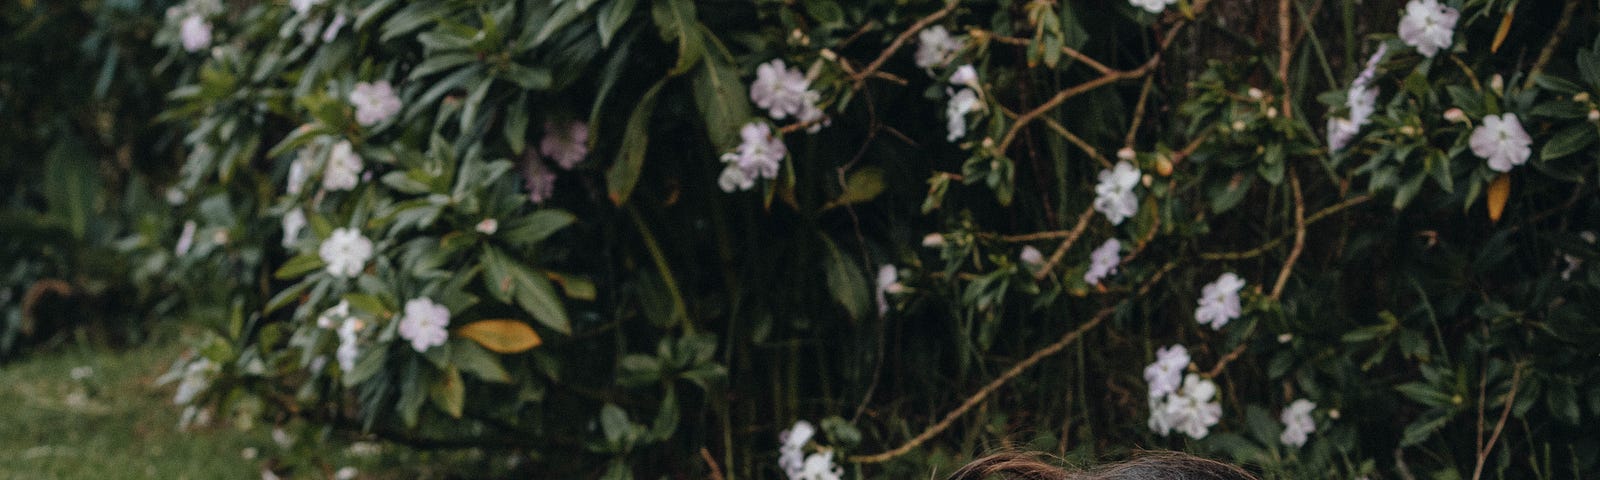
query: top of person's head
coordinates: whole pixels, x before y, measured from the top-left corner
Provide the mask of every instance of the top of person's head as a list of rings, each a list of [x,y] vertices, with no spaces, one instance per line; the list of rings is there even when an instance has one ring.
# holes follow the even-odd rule
[[[973,461],[950,476],[948,480],[982,480],[992,478],[1011,480],[1256,480],[1256,477],[1236,466],[1187,454],[1172,452],[1144,452],[1130,460],[1087,470],[1069,470],[1046,463],[1036,456],[1020,453],[999,453]]]

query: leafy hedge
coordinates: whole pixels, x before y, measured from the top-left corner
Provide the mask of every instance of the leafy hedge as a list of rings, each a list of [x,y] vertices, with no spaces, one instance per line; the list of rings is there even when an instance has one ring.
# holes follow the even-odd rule
[[[159,71],[179,79],[159,119],[183,133],[179,246],[170,281],[205,286],[191,296],[213,332],[173,372],[195,419],[213,407],[239,417],[304,418],[418,444],[514,449],[539,476],[628,478],[635,474],[772,478],[923,478],[991,448],[1025,446],[1083,460],[1117,456],[1134,447],[1187,449],[1244,463],[1270,477],[1574,477],[1597,468],[1596,287],[1594,232],[1600,45],[1594,10],[1580,1],[998,1],[292,0],[286,3],[193,0],[172,7],[155,38]]]

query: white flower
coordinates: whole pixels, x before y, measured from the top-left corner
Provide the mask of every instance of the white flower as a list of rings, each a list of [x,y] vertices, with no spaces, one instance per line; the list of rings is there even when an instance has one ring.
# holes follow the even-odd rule
[[[1404,44],[1415,47],[1423,56],[1431,58],[1442,48],[1449,48],[1453,43],[1453,30],[1459,17],[1459,12],[1455,9],[1441,4],[1436,0],[1412,0],[1406,5],[1405,14],[1399,25],[1399,35]]]
[[[349,318],[349,301],[341,300],[337,305],[324,311],[317,319],[317,327],[327,329],[333,329],[345,319]]]
[[[922,238],[921,245],[926,248],[934,248],[943,247],[946,242],[944,236],[939,233],[931,233]]]
[[[1562,254],[1562,259],[1567,263],[1566,267],[1561,273],[1562,280],[1570,280],[1571,276],[1583,264],[1583,259],[1579,257],[1569,254]],[[1597,239],[1597,234],[1593,231],[1584,231],[1579,233],[1580,238],[1590,244],[1594,244]]]
[[[187,201],[187,195],[183,189],[177,186],[173,186],[165,190],[164,195],[165,199],[170,206],[180,206]]]
[[[1145,368],[1144,377],[1148,384],[1149,395],[1152,399],[1159,398],[1174,392],[1179,388],[1183,372],[1190,362],[1190,357],[1184,345],[1172,345],[1157,350],[1157,360]]]
[[[1036,268],[1045,262],[1042,252],[1033,246],[1029,245],[1023,247],[1019,255],[1019,259],[1023,264],[1032,268]]]
[[[790,472],[790,480],[841,480],[843,473],[842,468],[833,464],[833,453],[830,449],[807,456],[798,472]]]
[[[727,153],[721,157],[721,161],[729,164],[719,179],[719,185],[724,191],[747,190],[753,187],[757,178],[776,179],[782,161],[787,155],[787,149],[781,138],[773,136],[769,126],[762,122],[752,122],[743,126],[740,133],[742,141],[736,151]],[[739,172],[730,172],[736,168]]]
[[[175,253],[180,256],[185,255],[189,252],[193,245],[197,228],[197,224],[191,220],[185,222],[179,237],[175,246]]]
[[[926,69],[947,64],[959,50],[963,47],[964,37],[958,36],[953,37],[943,26],[935,25],[918,33],[919,46],[915,54],[915,62],[918,67]]]
[[[779,433],[780,449],[779,466],[792,478],[796,477],[803,469],[805,462],[803,448],[808,443],[815,433],[815,429],[812,424],[804,420],[799,420],[790,428]]]
[[[718,181],[719,188],[728,193],[749,190],[755,186],[755,178],[748,175],[735,163],[729,163],[719,176]]]
[[[334,476],[335,480],[354,480],[357,476],[359,472],[355,467],[349,466],[338,469]]]
[[[90,377],[93,376],[93,367],[89,366],[79,366],[71,369],[70,372],[70,377],[76,381],[81,381]]]
[[[389,119],[401,110],[402,104],[399,98],[395,94],[391,85],[387,80],[381,80],[372,83],[362,82],[357,83],[349,95],[349,100],[356,108],[357,121],[363,126],[372,126]]]
[[[1174,0],[1129,0],[1129,3],[1136,7],[1141,8],[1151,13],[1159,13],[1164,10],[1167,6],[1177,2]]]
[[[782,59],[775,59],[757,66],[757,80],[750,86],[750,98],[759,107],[767,110],[770,117],[774,119],[782,119],[793,114],[797,116],[805,110],[806,106],[815,102],[814,96],[808,96],[809,83],[798,69],[788,69]]]
[[[299,15],[305,15],[315,6],[324,2],[327,0],[289,0],[290,7]]]
[[[302,209],[296,209],[291,211],[283,217],[282,222],[283,235],[282,244],[285,248],[292,246],[307,223],[307,219]]]
[[[877,274],[876,281],[875,298],[880,316],[888,312],[889,306],[887,294],[898,294],[904,291],[904,286],[898,282],[898,270],[893,264],[884,264],[879,270]]]
[[[498,231],[498,221],[493,218],[488,218],[479,222],[475,227],[475,231],[476,231],[485,235],[492,235]]]
[[[1090,266],[1084,276],[1084,281],[1092,285],[1100,283],[1103,278],[1115,273],[1120,261],[1121,242],[1112,237],[1092,252]]]
[[[1524,130],[1515,113],[1506,113],[1498,116],[1492,115],[1484,117],[1482,125],[1474,129],[1468,142],[1474,154],[1487,160],[1490,169],[1499,172],[1508,172],[1514,167],[1527,161],[1531,153],[1530,147],[1532,140]]]
[[[1173,430],[1177,430],[1195,439],[1203,438],[1208,435],[1210,426],[1215,425],[1220,420],[1221,410],[1220,403],[1213,401],[1217,391],[1217,384],[1192,373],[1186,376],[1182,387],[1177,391],[1167,395],[1161,400],[1151,399],[1152,416],[1149,422],[1150,428],[1163,435],[1167,435]]]
[[[326,271],[333,276],[345,278],[357,276],[365,267],[366,262],[370,259],[373,253],[373,244],[357,230],[350,228],[340,228],[333,231],[329,238],[324,241],[319,248],[319,256],[326,264]]]
[[[1285,429],[1280,436],[1280,441],[1287,446],[1300,447],[1306,443],[1308,434],[1314,432],[1316,428],[1311,412],[1316,408],[1315,403],[1305,399],[1297,399],[1281,413],[1280,418],[1285,425]]]
[[[981,90],[980,80],[975,69],[972,65],[968,64],[957,68],[948,81],[954,85],[970,87],[974,90]]]
[[[948,136],[947,141],[954,142],[966,136],[967,132],[966,115],[973,111],[982,109],[983,107],[975,91],[968,88],[964,88],[953,95],[946,106]]]
[[[427,298],[408,300],[404,307],[404,313],[399,321],[398,332],[401,337],[410,341],[412,347],[418,352],[423,352],[432,347],[444,344],[448,335],[446,328],[450,320],[450,312],[446,307],[437,304]]]
[[[328,191],[349,190],[353,189],[360,183],[360,177],[363,167],[363,160],[354,152],[352,144],[348,141],[341,141],[332,147],[323,173],[322,184],[323,188]]]
[[[177,405],[186,405],[192,402],[195,397],[210,385],[211,378],[220,368],[206,357],[200,357],[185,365],[173,402]]]
[[[1138,212],[1138,199],[1132,190],[1140,181],[1141,175],[1138,169],[1128,162],[1120,161],[1111,169],[1101,171],[1098,176],[1099,182],[1095,189],[1097,196],[1092,205],[1098,211],[1105,215],[1108,220],[1115,226]]]
[[[1214,330],[1219,330],[1231,320],[1239,317],[1242,312],[1239,295],[1239,291],[1246,283],[1233,273],[1229,272],[1223,274],[1215,281],[1204,286],[1195,313],[1196,320],[1201,324],[1210,324]]]
[[[339,342],[336,352],[336,358],[341,370],[347,373],[353,371],[360,353],[360,342],[359,335],[366,325],[362,320],[351,317],[344,320],[340,325],[337,331]]]
[[[554,193],[556,178],[556,174],[545,166],[543,162],[530,154],[525,161],[525,166],[522,172],[525,187],[529,194],[530,201],[535,204],[541,204],[550,198]]]
[[[286,190],[289,195],[298,195],[302,193],[306,182],[310,177],[310,168],[316,161],[316,153],[313,148],[309,147],[300,149],[295,160],[291,162],[288,173]]]
[[[1359,131],[1360,127],[1350,120],[1346,118],[1334,117],[1329,117],[1327,127],[1327,141],[1331,152],[1344,149],[1354,138]]]
[[[559,167],[565,170],[571,170],[583,161],[588,152],[589,129],[585,123],[580,121],[573,121],[563,126],[559,126],[549,122],[545,123],[545,133],[540,143],[540,152],[545,156],[554,160]]]
[[[180,35],[183,48],[189,52],[196,52],[205,48],[212,42],[212,25],[199,15],[190,15],[182,21],[180,28]]]

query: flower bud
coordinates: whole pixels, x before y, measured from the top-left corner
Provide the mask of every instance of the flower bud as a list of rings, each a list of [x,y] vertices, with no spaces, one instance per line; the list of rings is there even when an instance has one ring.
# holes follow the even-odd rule
[[[1242,120],[1236,120],[1231,123],[1231,128],[1236,131],[1241,131],[1245,129],[1246,125]]]
[[[1118,150],[1116,155],[1118,159],[1125,161],[1131,161],[1137,156],[1133,148],[1125,147]]]
[[[1152,185],[1153,181],[1153,177],[1149,174],[1143,174],[1141,177],[1141,183],[1144,187],[1148,188]]]
[[[1600,110],[1591,109],[1587,115],[1587,119],[1592,122],[1596,121],[1600,121]]]
[[[1270,119],[1276,118],[1278,114],[1278,110],[1274,107],[1269,107],[1265,112],[1266,117]]]
[[[1466,114],[1459,108],[1451,108],[1444,112],[1443,118],[1452,123],[1458,123],[1466,120]]]
[[[1166,155],[1158,155],[1155,166],[1158,174],[1163,177],[1168,177],[1173,173],[1174,165],[1170,157]]]
[[[1035,266],[1042,265],[1045,261],[1041,251],[1030,245],[1028,246],[1024,246],[1019,255],[1019,260],[1024,264],[1031,266]]]
[[[1492,91],[1497,94],[1502,94],[1504,89],[1504,78],[1499,74],[1495,74],[1490,78],[1489,86]]]
[[[1417,132],[1416,128],[1410,125],[1406,125],[1399,128],[1399,134],[1406,136],[1416,136]]]
[[[1587,102],[1591,99],[1587,92],[1581,92],[1574,95],[1572,98],[1573,101],[1583,103]]]
[[[945,237],[940,233],[930,233],[923,238],[921,244],[923,247],[932,248],[937,248],[945,246]]]
[[[1328,410],[1327,414],[1330,419],[1336,420],[1341,417],[1341,413],[1339,409],[1335,408]]]
[[[1280,344],[1287,343],[1293,339],[1294,335],[1291,333],[1283,333],[1278,336],[1277,339]]]
[[[493,235],[498,229],[498,223],[496,219],[490,218],[480,221],[475,227],[476,231],[485,235]]]
[[[1258,88],[1252,87],[1247,92],[1248,97],[1254,100],[1260,100],[1264,97],[1264,93]]]

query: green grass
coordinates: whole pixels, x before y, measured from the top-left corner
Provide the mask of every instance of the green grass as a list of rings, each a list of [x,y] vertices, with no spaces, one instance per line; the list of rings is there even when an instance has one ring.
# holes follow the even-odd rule
[[[209,425],[180,431],[177,427],[183,409],[172,403],[175,385],[157,386],[156,381],[186,349],[178,334],[167,331],[140,347],[117,351],[69,344],[0,366],[0,480],[97,479],[257,479],[271,465],[283,479],[329,478],[341,467],[356,467],[360,479],[477,478],[506,469],[505,459],[474,450],[424,451],[381,442],[364,441],[349,432],[335,433],[297,422],[284,429],[300,445],[282,446],[273,440],[273,427],[257,420],[247,431],[220,417]],[[72,370],[87,367],[93,373],[84,379],[73,379]]]
[[[231,427],[212,426],[185,432],[176,429],[181,411],[171,403],[172,386],[158,387],[153,384],[182,350],[175,341],[118,352],[107,352],[67,346],[64,351],[44,352],[0,368],[0,445],[0,479],[150,478],[175,479],[260,478],[259,462],[243,459],[241,454],[247,447],[262,451],[273,443],[264,428],[245,433]],[[92,369],[92,374],[81,380],[72,379],[72,369],[81,367]]]

